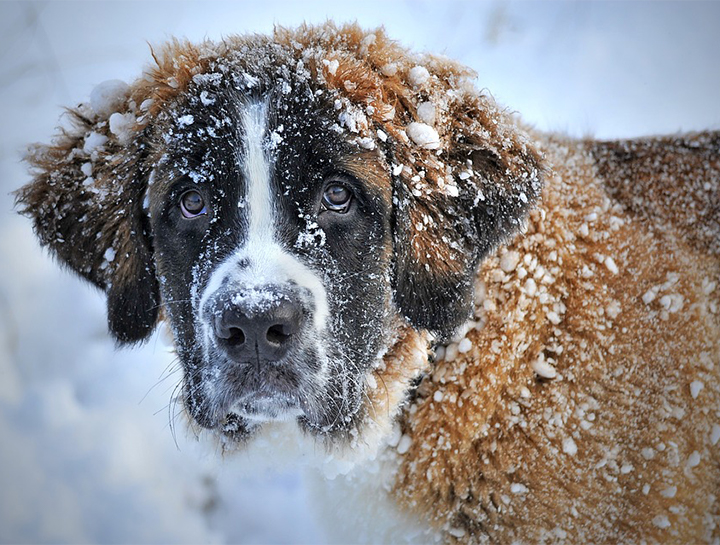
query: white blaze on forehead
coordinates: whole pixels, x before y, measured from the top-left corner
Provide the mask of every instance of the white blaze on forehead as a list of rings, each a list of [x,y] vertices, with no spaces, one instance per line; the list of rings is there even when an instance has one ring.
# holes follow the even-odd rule
[[[245,206],[237,208],[239,214],[247,214],[248,231],[243,245],[234,252],[213,272],[201,297],[200,309],[204,308],[206,301],[226,282],[245,288],[260,288],[267,285],[281,286],[290,283],[308,290],[312,295],[315,329],[319,331],[324,329],[329,313],[326,292],[321,278],[295,256],[284,249],[275,238],[277,224],[280,220],[277,209],[274,205],[274,196],[271,183],[271,172],[272,162],[268,153],[267,138],[267,119],[268,107],[265,101],[240,104],[241,139],[243,152],[239,160],[246,186]]]
[[[274,212],[271,198],[270,175],[270,163],[264,148],[264,144],[267,121],[267,105],[264,101],[245,105],[242,111],[243,143],[244,154],[241,165],[247,184],[248,221],[249,225],[248,240],[248,245],[260,243],[272,244],[274,232]]]

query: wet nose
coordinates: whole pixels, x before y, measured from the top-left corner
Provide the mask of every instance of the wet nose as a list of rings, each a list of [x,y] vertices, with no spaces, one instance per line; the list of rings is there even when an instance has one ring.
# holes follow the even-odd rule
[[[264,292],[262,297],[257,297],[257,293],[240,292],[232,295],[223,303],[215,314],[213,326],[218,346],[234,361],[277,362],[285,356],[293,345],[302,327],[304,317],[300,303],[290,294],[274,291]]]

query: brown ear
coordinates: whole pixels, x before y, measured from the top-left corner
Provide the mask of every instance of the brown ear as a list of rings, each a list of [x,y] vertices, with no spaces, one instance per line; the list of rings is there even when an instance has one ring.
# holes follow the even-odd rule
[[[69,112],[72,127],[62,132],[52,145],[38,145],[32,148],[26,158],[33,168],[33,181],[18,191],[16,197],[20,212],[31,218],[40,241],[61,261],[107,294],[109,332],[122,344],[143,341],[152,332],[158,317],[160,299],[157,280],[155,275],[151,241],[142,205],[149,177],[144,162],[145,147],[142,130],[133,124],[134,116],[128,111],[125,118],[102,119],[88,107],[83,106]]]
[[[396,159],[404,165],[394,178],[395,204],[394,238],[396,259],[395,294],[397,307],[416,328],[425,328],[442,338],[447,338],[468,318],[471,311],[474,277],[480,260],[501,243],[511,238],[521,226],[525,216],[538,197],[541,187],[540,158],[524,136],[490,99],[470,93],[448,108],[448,132],[439,134],[440,144],[427,150],[411,140],[399,149]]]
[[[130,86],[116,80],[100,84],[91,94],[89,103],[68,111],[70,128],[61,131],[52,145],[37,145],[30,150],[26,158],[33,170],[33,181],[16,193],[16,200],[21,212],[33,219],[35,230],[42,244],[73,270],[107,293],[109,331],[121,344],[143,341],[150,335],[158,319],[160,302],[149,223],[144,206],[151,168],[147,156],[151,153],[150,131],[164,105],[186,89],[195,74],[202,72],[211,61],[212,54],[201,58],[200,49],[185,41],[173,40],[152,53],[156,63]]]

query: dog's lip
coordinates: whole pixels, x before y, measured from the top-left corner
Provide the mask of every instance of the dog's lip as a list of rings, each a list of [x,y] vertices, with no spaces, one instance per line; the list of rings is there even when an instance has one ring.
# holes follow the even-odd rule
[[[248,420],[257,422],[295,419],[303,414],[299,401],[295,396],[291,396],[280,392],[264,392],[247,393],[234,402],[228,411],[228,415],[234,415]]]

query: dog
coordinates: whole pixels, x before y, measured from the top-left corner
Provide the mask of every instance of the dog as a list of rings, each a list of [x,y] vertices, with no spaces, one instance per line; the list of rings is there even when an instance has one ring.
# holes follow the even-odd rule
[[[182,401],[192,425],[220,439],[226,450],[247,448],[265,429],[282,425],[358,468],[369,460],[384,460],[383,492],[405,517],[429,528],[422,538],[463,543],[719,543],[720,531],[720,132],[607,142],[538,133],[473,86],[474,72],[444,57],[413,54],[378,31],[329,23],[196,44],[176,40],[153,52],[154,62],[135,83],[105,82],[69,114],[72,123],[49,145],[35,145],[27,155],[34,179],[16,194],[20,210],[31,218],[40,241],[62,263],[107,293],[108,331],[121,345],[143,342],[161,322],[168,323],[184,370]]]

